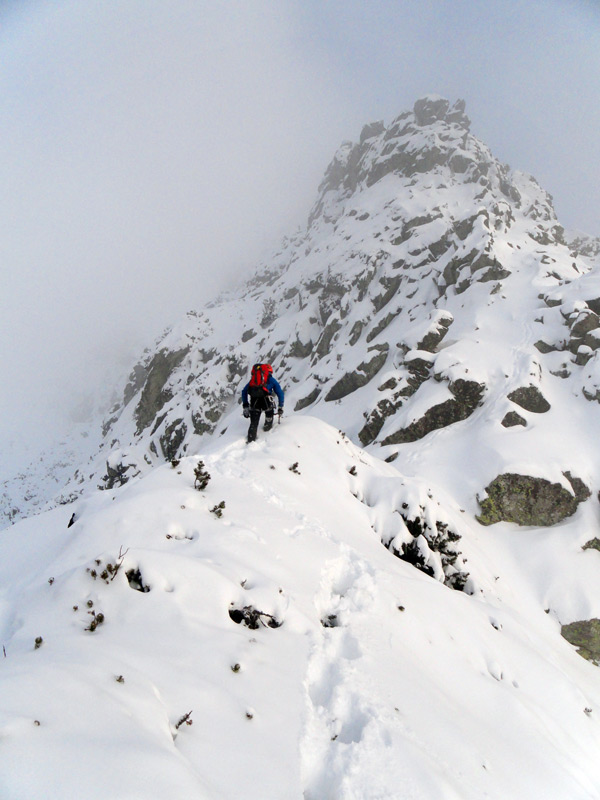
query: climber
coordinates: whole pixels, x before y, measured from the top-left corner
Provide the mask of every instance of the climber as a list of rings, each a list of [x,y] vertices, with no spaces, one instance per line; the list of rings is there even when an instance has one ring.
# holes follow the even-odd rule
[[[248,431],[247,442],[256,441],[261,412],[265,411],[265,422],[263,430],[267,431],[271,429],[273,424],[275,405],[273,393],[278,397],[278,414],[280,418],[283,413],[284,393],[278,381],[273,377],[272,368],[269,364],[255,364],[252,368],[250,381],[244,387],[242,391],[243,417],[251,419]]]

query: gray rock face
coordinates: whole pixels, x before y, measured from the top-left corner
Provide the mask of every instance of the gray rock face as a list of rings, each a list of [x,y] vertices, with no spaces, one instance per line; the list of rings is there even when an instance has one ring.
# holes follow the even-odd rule
[[[470,416],[481,401],[485,387],[477,382],[460,379],[451,384],[449,388],[454,397],[433,406],[418,420],[412,423],[407,427],[396,432],[387,437],[381,444],[385,445],[396,444],[417,441],[433,431],[463,420]]]
[[[595,329],[600,325],[600,319],[597,314],[588,309],[580,312],[568,320],[571,328],[571,333],[573,337],[582,337],[586,334]]]
[[[526,426],[526,420],[522,417],[515,411],[509,411],[502,420],[501,424],[505,427]]]
[[[481,513],[477,518],[482,525],[489,525],[501,521],[512,522],[522,526],[546,527],[554,525],[575,513],[578,505],[588,491],[584,484],[578,479],[569,478],[572,485],[574,481],[578,482],[578,492],[572,493],[559,483],[552,483],[546,479],[512,473],[505,473],[496,477],[486,488],[487,498],[480,502]]]
[[[325,398],[326,402],[340,399],[344,397],[365,385],[381,370],[387,359],[389,345],[383,345],[380,352],[367,362],[363,362],[358,366],[356,371],[347,373],[335,383],[328,393]]]
[[[385,128],[383,121],[377,121],[372,123],[366,124],[361,131],[359,143],[362,145],[366,140],[374,136],[378,136],[384,132]]]
[[[309,406],[317,400],[321,392],[321,389],[317,387],[307,396],[298,401],[295,405],[294,410],[299,411]]]
[[[544,413],[550,410],[551,406],[536,386],[531,385],[527,387],[521,387],[515,390],[508,395],[508,399],[528,411],[535,413]]]
[[[584,658],[597,666],[600,665],[600,619],[594,618],[587,620],[579,620],[562,626],[561,631],[562,636],[570,643],[578,648],[577,652]]]
[[[138,435],[154,421],[157,415],[164,405],[172,397],[172,393],[164,387],[173,371],[179,366],[189,351],[189,347],[173,352],[162,350],[155,354],[148,367],[146,380],[135,414]]]
[[[437,321],[418,344],[417,349],[433,353],[446,335],[453,319],[451,314],[447,314]]]
[[[437,98],[425,97],[416,101],[414,105],[414,113],[418,125],[423,126],[429,125],[445,117],[449,107],[449,102],[444,98]]]
[[[163,435],[160,439],[160,444],[162,452],[166,460],[171,461],[177,458],[179,453],[179,449],[184,442],[187,431],[187,427],[182,419],[177,419],[167,427]]]

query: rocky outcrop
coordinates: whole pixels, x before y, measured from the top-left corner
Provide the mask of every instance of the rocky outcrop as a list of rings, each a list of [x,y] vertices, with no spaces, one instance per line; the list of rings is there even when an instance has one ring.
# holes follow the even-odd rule
[[[535,413],[544,413],[550,410],[551,406],[537,387],[531,385],[526,387],[521,387],[515,390],[508,395],[508,399],[528,411]]]
[[[383,446],[417,441],[433,431],[463,420],[469,417],[480,403],[486,386],[476,382],[460,379],[449,385],[449,389],[453,397],[442,403],[432,406],[420,419],[413,422],[409,426],[390,435],[382,442]]]
[[[355,371],[346,374],[336,382],[325,397],[326,401],[338,400],[350,394],[368,383],[383,367],[387,359],[389,347],[386,343],[386,345],[376,346],[378,353],[368,361],[362,362]]]
[[[156,353],[147,368],[147,376],[139,402],[135,410],[135,417],[138,435],[153,422],[161,409],[172,397],[172,392],[164,387],[173,372],[181,363],[189,351],[189,347],[174,351],[162,350]]]
[[[506,414],[502,420],[501,424],[505,427],[526,426],[526,420],[522,417],[515,411],[511,411]]]
[[[572,486],[573,492],[568,491],[561,483],[554,483],[542,478],[513,473],[505,473],[496,477],[485,489],[487,497],[479,501],[481,512],[477,519],[483,525],[490,525],[500,521],[512,522],[522,526],[546,527],[554,525],[575,513],[580,502],[589,496],[589,491],[580,479],[571,477],[569,473],[564,473]]]
[[[600,665],[600,619],[594,618],[587,620],[581,620],[570,623],[561,627],[561,634],[568,642],[577,647],[577,651],[582,657],[598,666]]]
[[[294,409],[296,411],[300,411],[314,403],[318,398],[321,392],[321,389],[317,387],[305,397],[301,399],[295,404]]]

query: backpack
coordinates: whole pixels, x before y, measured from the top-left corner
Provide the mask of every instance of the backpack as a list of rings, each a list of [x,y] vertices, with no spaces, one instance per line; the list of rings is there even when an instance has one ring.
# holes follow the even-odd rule
[[[266,385],[273,371],[271,365],[267,364],[256,364],[252,367],[251,374],[251,378],[249,383],[249,387],[253,395],[260,394],[261,389],[265,392],[269,393]]]

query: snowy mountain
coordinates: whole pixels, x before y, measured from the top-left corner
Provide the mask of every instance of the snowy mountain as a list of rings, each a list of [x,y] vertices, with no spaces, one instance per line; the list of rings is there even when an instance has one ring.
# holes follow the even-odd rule
[[[76,508],[77,520],[67,528],[71,505],[16,524],[0,538],[3,612],[1,635],[6,650],[2,672],[0,795],[4,798],[165,798],[384,798],[599,798],[600,686],[596,671],[560,636],[560,616],[582,612],[597,591],[597,553],[588,559],[579,549],[583,528],[594,520],[591,506],[558,530],[517,533],[507,528],[492,536],[442,493],[432,505],[430,483],[402,477],[394,467],[366,454],[335,429],[312,417],[297,417],[247,448],[241,419],[231,440],[215,439],[201,455],[158,467],[123,487],[94,494]],[[460,548],[477,580],[469,579],[471,595],[450,589],[393,555],[413,535],[405,519],[426,505],[426,519],[461,531]],[[197,471],[210,480],[198,484]]]
[[[600,640],[598,403],[600,399],[600,242],[560,227],[549,196],[532,177],[503,166],[471,132],[463,103],[428,95],[392,122],[366,125],[357,144],[343,143],[326,171],[307,225],[236,289],[180,321],[143,355],[104,422],[101,442],[57,496],[58,508],[9,527],[2,535],[2,641],[6,649],[1,728],[11,774],[0,783],[7,798],[78,797],[84,772],[87,797],[151,797],[362,798],[600,798],[597,761]],[[286,392],[284,422],[246,447],[239,398],[253,362],[269,361]],[[200,457],[211,477],[204,489],[194,474]],[[34,751],[40,767],[32,773],[20,768]]]

